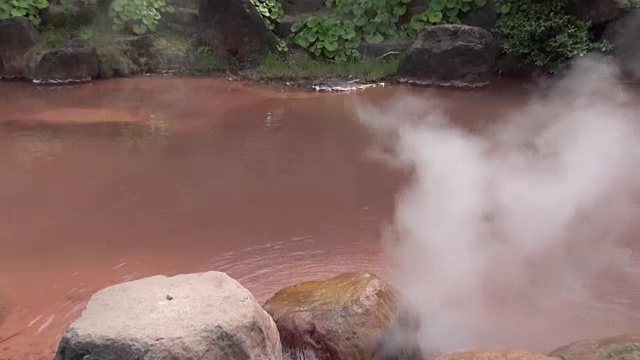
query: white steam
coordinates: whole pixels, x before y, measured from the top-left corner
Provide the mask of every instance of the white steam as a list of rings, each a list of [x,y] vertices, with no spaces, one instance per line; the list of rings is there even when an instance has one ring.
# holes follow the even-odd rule
[[[394,251],[397,268],[391,276],[395,284],[420,309],[422,320],[421,344],[426,352],[449,352],[473,348],[523,347],[543,351],[585,336],[613,335],[610,331],[623,331],[633,321],[629,309],[637,305],[640,274],[635,269],[630,234],[640,214],[635,196],[640,194],[640,135],[636,113],[629,109],[628,97],[617,82],[617,69],[601,59],[589,57],[580,60],[566,77],[525,106],[478,134],[453,126],[436,101],[412,96],[399,97],[381,106],[359,103],[357,109],[360,120],[378,136],[380,154],[392,164],[411,170],[412,181],[398,199],[394,228],[398,241]]]

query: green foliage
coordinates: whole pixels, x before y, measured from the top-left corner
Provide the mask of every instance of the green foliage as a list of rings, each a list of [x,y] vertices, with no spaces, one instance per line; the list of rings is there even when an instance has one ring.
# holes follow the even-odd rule
[[[366,58],[357,60],[340,63],[330,62],[323,59],[314,59],[308,56],[300,59],[294,60],[281,54],[277,54],[271,53],[264,57],[257,68],[249,70],[243,74],[254,80],[263,81],[275,80],[282,81],[301,81],[306,82],[310,80],[318,79],[339,78],[343,79],[350,78],[356,78],[363,81],[377,81],[396,74],[399,61],[399,56],[388,56],[381,59]]]
[[[361,37],[357,34],[355,24],[350,20],[344,20],[333,17],[323,16],[311,16],[304,21],[294,24],[291,30],[294,34],[293,41],[302,47],[307,49],[317,56],[322,57],[339,62],[344,62],[361,57],[358,48],[361,43]]]
[[[40,11],[48,7],[48,0],[2,0],[0,3],[0,20],[14,16],[21,16],[28,17],[31,22],[36,26],[40,24],[41,20],[40,15]]]
[[[284,13],[282,6],[278,0],[251,0],[251,1],[258,11],[262,17],[265,23],[269,29],[274,29],[275,25],[282,17]]]
[[[165,0],[113,0],[109,9],[109,14],[112,18],[114,22],[114,30],[118,31],[122,31],[130,27],[136,34],[140,35],[144,34],[148,31],[155,31],[162,13],[175,11],[173,6],[167,4]]]
[[[553,0],[500,0],[497,5],[502,16],[497,25],[497,31],[502,40],[501,45],[504,52],[515,56],[525,63],[542,67],[552,71],[565,62],[577,56],[581,55],[604,45],[593,42],[589,30],[590,24],[566,13],[566,4],[561,1]]]
[[[366,41],[370,43],[377,43],[381,42],[386,38],[393,38],[399,35],[399,30],[397,25],[401,16],[405,14],[407,9],[406,5],[411,0],[329,0],[328,6],[335,6],[336,11],[340,18],[350,20],[355,26],[356,32]]]
[[[60,0],[61,5],[66,9],[70,9],[72,6],[77,5],[82,5],[87,6],[96,5],[98,1],[99,0]]]
[[[617,0],[619,7],[626,10],[627,9],[632,9],[637,7],[640,6],[640,0]]]
[[[479,8],[485,6],[487,0],[432,0],[429,4],[428,8],[422,13],[414,15],[404,29],[406,34],[412,36],[425,26],[429,25],[452,24],[461,24],[461,15],[475,11]]]
[[[328,0],[326,5],[335,9],[336,16],[312,16],[301,22],[297,23],[292,27],[293,41],[302,47],[307,49],[318,57],[322,57],[337,62],[346,62],[359,59],[361,55],[358,48],[363,41],[370,43],[380,43],[385,39],[397,37],[400,33],[398,24],[401,16],[406,13],[406,4],[411,0]]]

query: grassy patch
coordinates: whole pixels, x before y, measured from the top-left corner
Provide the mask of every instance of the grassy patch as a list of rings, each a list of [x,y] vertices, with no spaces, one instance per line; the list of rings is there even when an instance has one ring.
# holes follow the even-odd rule
[[[378,81],[396,74],[399,60],[398,56],[388,56],[381,59],[369,58],[347,63],[336,63],[304,57],[297,59],[292,59],[276,54],[269,54],[263,58],[260,64],[256,69],[248,70],[243,73],[253,80],[267,80],[306,81],[322,79],[358,79],[364,81]]]

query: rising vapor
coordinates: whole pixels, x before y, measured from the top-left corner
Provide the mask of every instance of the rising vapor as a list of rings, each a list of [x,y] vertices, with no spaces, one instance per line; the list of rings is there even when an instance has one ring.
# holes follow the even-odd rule
[[[422,319],[421,344],[425,352],[450,352],[474,348],[497,349],[512,347],[544,351],[582,337],[608,335],[613,331],[627,330],[640,316],[629,310],[640,305],[640,287],[637,256],[632,252],[634,224],[640,213],[636,195],[640,194],[640,128],[628,95],[619,83],[617,67],[600,57],[591,56],[579,59],[566,76],[531,99],[527,105],[477,133],[452,125],[437,101],[425,97],[400,96],[379,106],[359,101],[355,106],[360,120],[376,136],[375,155],[390,164],[411,171],[411,182],[398,197],[393,229],[395,241],[391,249],[396,265],[390,275],[391,281],[418,306]]]

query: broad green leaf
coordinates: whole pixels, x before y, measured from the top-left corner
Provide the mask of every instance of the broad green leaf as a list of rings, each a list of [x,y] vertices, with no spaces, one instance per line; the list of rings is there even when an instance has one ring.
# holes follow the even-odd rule
[[[369,43],[372,44],[376,44],[381,43],[384,39],[384,37],[378,33],[376,31],[376,33],[366,36],[365,40]]]

